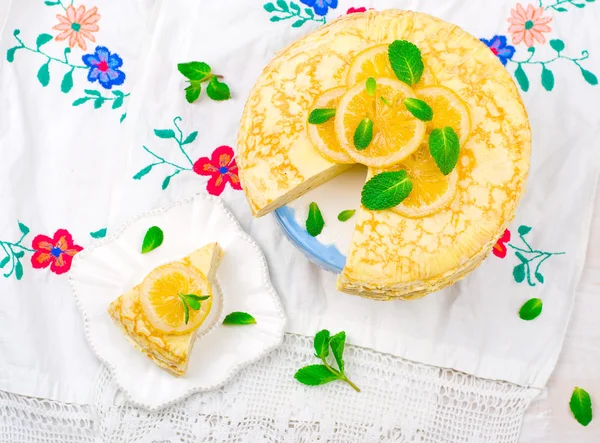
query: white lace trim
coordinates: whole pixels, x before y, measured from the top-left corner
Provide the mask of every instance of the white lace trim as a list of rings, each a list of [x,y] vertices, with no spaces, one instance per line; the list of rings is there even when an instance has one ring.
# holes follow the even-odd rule
[[[308,442],[483,443],[517,443],[525,410],[539,390],[507,383],[479,379],[456,371],[423,365],[366,349],[348,346],[345,354],[347,373],[363,392],[357,393],[344,383],[336,382],[318,387],[306,387],[295,381],[292,376],[299,367],[317,362],[313,355],[311,338],[287,333],[283,345],[257,363],[245,369],[227,385],[215,391],[193,395],[177,405],[153,413],[132,406],[126,402],[107,369],[103,370],[97,382],[92,408],[96,423],[92,423],[90,409],[44,400],[30,399],[0,392],[0,442],[20,443],[25,442],[64,443],[93,441],[107,443],[185,442]]]

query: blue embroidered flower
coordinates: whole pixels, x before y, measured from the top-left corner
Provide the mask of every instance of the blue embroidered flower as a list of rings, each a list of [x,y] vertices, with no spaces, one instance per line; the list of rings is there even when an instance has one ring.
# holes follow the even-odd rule
[[[512,59],[516,49],[512,46],[507,44],[507,40],[505,36],[497,35],[489,40],[481,38],[480,40],[487,45],[494,54],[499,58],[503,65],[506,65],[508,60]]]
[[[338,0],[299,0],[304,4],[308,6],[313,8],[316,14],[320,16],[325,16],[329,8],[335,9],[338,5]]]
[[[103,88],[107,89],[111,89],[113,85],[121,85],[124,83],[126,76],[124,72],[118,69],[122,66],[123,62],[120,56],[111,52],[105,47],[101,46],[97,46],[94,54],[86,54],[82,56],[83,63],[90,68],[88,74],[88,81],[93,82],[98,81]]]

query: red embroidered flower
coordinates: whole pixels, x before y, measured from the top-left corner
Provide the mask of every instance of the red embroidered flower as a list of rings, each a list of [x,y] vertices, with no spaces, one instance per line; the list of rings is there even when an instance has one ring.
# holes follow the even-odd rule
[[[232,148],[228,146],[219,146],[212,154],[211,158],[203,157],[197,160],[194,164],[193,169],[197,174],[205,176],[211,176],[207,184],[207,190],[211,195],[219,196],[224,190],[227,182],[229,182],[232,188],[238,190],[242,189],[238,174],[238,168],[234,156],[234,152]]]
[[[49,266],[51,271],[57,274],[62,274],[70,270],[73,257],[84,248],[74,243],[71,234],[64,229],[60,229],[55,232],[53,238],[43,235],[37,235],[33,240],[32,247],[35,251],[31,258],[32,267],[38,269],[45,268]]]
[[[348,9],[347,14],[358,13],[362,12],[366,12],[367,8],[365,7],[360,7],[354,8],[356,7],[352,7]]]
[[[511,232],[507,229],[499,240],[495,244],[492,251],[494,255],[500,258],[505,258],[507,254],[507,248],[506,243],[510,242],[511,236]]]

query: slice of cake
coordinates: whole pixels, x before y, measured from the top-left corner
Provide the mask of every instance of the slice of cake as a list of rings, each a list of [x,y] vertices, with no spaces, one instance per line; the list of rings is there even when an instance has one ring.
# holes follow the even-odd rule
[[[162,265],[151,271],[142,282],[116,299],[108,308],[108,312],[116,324],[135,347],[145,354],[156,364],[177,376],[184,375],[198,328],[203,324],[211,311],[213,300],[212,284],[222,256],[222,250],[217,243],[210,243],[180,260]]]

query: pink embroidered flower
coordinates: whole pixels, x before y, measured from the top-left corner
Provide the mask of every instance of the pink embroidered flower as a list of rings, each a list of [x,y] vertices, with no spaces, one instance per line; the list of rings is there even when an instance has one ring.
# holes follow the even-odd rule
[[[362,12],[366,12],[367,10],[367,8],[365,7],[360,7],[354,8],[356,7],[352,7],[347,10],[347,14],[358,13]]]
[[[547,24],[552,21],[552,17],[548,16],[543,16],[544,12],[544,7],[535,7],[531,4],[527,5],[527,10],[519,3],[517,3],[516,9],[511,9],[511,17],[507,21],[512,24],[507,30],[512,33],[512,44],[518,44],[524,41],[528,47],[534,46],[534,39],[542,45],[546,42],[543,32],[551,32],[551,28]]]
[[[210,194],[218,196],[223,192],[228,181],[232,188],[238,190],[242,189],[238,174],[238,168],[234,156],[234,152],[232,148],[228,146],[219,146],[212,154],[211,158],[203,157],[197,160],[194,164],[193,169],[197,174],[205,176],[211,176],[207,184],[207,190]]]
[[[83,50],[87,50],[85,39],[95,42],[95,38],[92,32],[96,32],[100,29],[97,23],[101,17],[97,12],[97,7],[93,7],[86,11],[86,7],[82,5],[75,9],[73,5],[69,5],[66,10],[66,16],[56,14],[60,24],[55,25],[52,29],[60,31],[63,31],[54,38],[58,41],[69,39],[68,43],[70,48],[78,46]]]
[[[74,244],[71,234],[67,231],[63,229],[58,229],[52,238],[44,235],[37,235],[33,240],[32,247],[35,251],[31,258],[32,267],[38,269],[45,268],[49,266],[51,271],[57,274],[62,274],[70,270],[73,256],[84,249],[81,246]]]
[[[494,255],[500,258],[505,258],[507,254],[507,248],[506,243],[510,242],[511,236],[511,232],[507,229],[496,243],[494,246],[492,251]]]

